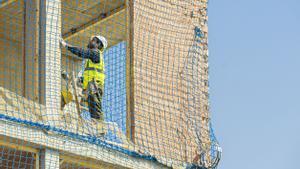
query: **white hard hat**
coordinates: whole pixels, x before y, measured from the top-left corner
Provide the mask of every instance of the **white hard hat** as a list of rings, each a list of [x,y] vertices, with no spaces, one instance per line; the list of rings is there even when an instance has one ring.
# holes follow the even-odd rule
[[[92,36],[91,39],[95,37],[101,41],[103,45],[103,48],[106,49],[108,44],[106,38],[100,35],[95,35],[97,36]]]

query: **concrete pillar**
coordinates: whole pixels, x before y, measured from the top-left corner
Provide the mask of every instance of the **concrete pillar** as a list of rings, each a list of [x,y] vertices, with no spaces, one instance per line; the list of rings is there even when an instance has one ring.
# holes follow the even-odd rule
[[[44,149],[46,150],[42,150],[40,158],[41,166],[40,164],[41,169],[59,169],[59,152],[54,150],[48,149]]]
[[[41,102],[46,106],[46,115],[47,121],[50,125],[54,126],[59,124],[59,118],[61,103],[60,101],[61,97],[61,50],[59,44],[59,38],[61,35],[61,0],[40,0],[41,6],[41,33],[40,37],[41,64],[41,73],[40,82],[41,86],[40,93]]]

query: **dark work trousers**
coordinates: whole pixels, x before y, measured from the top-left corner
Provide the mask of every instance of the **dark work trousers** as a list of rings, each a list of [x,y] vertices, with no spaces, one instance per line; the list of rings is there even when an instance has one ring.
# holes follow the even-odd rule
[[[88,85],[90,89],[88,93],[88,97],[87,99],[88,103],[89,111],[91,115],[91,118],[97,119],[99,121],[104,121],[104,114],[102,108],[102,101],[103,91],[103,87],[99,87],[93,84],[90,84]]]

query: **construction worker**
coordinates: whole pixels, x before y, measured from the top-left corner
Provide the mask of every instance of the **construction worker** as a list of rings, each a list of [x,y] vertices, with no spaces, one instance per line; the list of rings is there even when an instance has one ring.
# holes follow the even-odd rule
[[[83,73],[83,84],[82,86],[84,94],[87,95],[86,101],[88,102],[88,106],[90,114],[92,119],[95,119],[99,121],[104,121],[104,115],[101,104],[104,90],[104,81],[105,77],[104,70],[104,62],[103,55],[104,51],[107,47],[107,41],[104,37],[99,35],[100,36],[92,36],[89,41],[86,49],[84,48],[77,47],[70,45],[60,38],[61,47],[64,47],[71,52],[81,58],[86,59],[84,72]]]

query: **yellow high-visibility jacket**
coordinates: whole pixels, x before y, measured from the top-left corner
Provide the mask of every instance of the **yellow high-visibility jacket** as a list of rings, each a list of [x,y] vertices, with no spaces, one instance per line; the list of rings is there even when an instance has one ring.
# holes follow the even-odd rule
[[[105,66],[103,56],[103,51],[99,50],[100,56],[100,62],[98,63],[93,63],[92,60],[88,59],[87,60],[85,64],[85,69],[83,75],[83,88],[84,90],[87,89],[88,85],[88,83],[94,80],[95,80],[97,84],[101,89],[104,85],[105,75],[104,70],[105,72]]]

